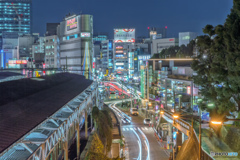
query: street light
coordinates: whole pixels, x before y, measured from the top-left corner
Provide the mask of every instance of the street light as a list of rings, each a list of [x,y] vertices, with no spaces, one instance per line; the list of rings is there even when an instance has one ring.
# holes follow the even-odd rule
[[[212,120],[211,123],[215,125],[221,125],[224,123],[222,122],[233,121],[237,122],[235,121],[240,122],[240,119],[231,119],[225,118],[221,121],[217,120]]]
[[[175,119],[178,119],[180,117],[177,115],[173,115],[174,120]]]
[[[220,121],[211,121],[211,123],[217,125],[221,125],[223,123]]]
[[[160,114],[164,114],[164,111],[161,111]]]

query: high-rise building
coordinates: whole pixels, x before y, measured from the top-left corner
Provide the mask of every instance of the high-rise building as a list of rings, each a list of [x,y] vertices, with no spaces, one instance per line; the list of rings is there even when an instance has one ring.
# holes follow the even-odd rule
[[[46,28],[46,36],[58,35],[57,34],[57,28],[59,24],[60,26],[60,23],[47,23]]]
[[[64,20],[62,21],[58,27],[57,31],[60,42],[60,67],[63,69],[74,72],[82,74],[86,76],[86,78],[91,78],[93,69],[93,63],[92,65],[93,59],[92,61],[93,55],[93,16],[91,15],[68,15],[70,16],[66,16]]]
[[[112,40],[103,40],[105,41],[101,41],[100,50],[99,54],[97,54],[96,58],[97,68],[97,72],[99,77],[102,77],[104,75],[111,74],[113,71],[113,47],[112,47],[113,45]]]
[[[117,76],[118,77],[127,80],[133,78],[134,72],[134,60],[135,40],[135,29],[114,29],[114,39],[113,50],[114,66],[114,70]]]
[[[1,0],[0,3],[0,50],[2,46],[2,32],[17,32],[25,34],[28,34],[32,32],[32,0]]]
[[[45,39],[45,64],[46,68],[59,68],[60,66],[60,61],[59,44],[59,37],[58,39],[57,35],[54,35],[50,36],[46,36]]]
[[[198,34],[194,32],[180,32],[179,35],[179,46],[183,45],[187,46],[191,40],[195,39],[196,38]]]

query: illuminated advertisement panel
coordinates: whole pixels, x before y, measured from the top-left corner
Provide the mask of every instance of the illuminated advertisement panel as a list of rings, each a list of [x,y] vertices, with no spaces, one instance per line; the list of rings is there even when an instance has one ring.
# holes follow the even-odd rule
[[[73,18],[69,20],[67,20],[67,31],[77,28],[77,18]]]
[[[114,41],[115,43],[128,42],[133,42],[134,44],[135,40],[135,29],[114,29]]]
[[[88,32],[83,32],[81,33],[81,37],[84,37],[82,38],[86,37],[90,37],[90,33]]]
[[[8,63],[11,64],[27,64],[28,61],[26,60],[9,60]]]

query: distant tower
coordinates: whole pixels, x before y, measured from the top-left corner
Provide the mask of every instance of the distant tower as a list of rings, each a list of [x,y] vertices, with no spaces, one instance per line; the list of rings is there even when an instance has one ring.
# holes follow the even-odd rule
[[[18,0],[1,0],[0,3],[1,8],[0,9],[1,16],[0,21],[0,50],[2,47],[2,32],[16,32],[25,34],[32,33],[32,0],[26,0],[22,1]]]

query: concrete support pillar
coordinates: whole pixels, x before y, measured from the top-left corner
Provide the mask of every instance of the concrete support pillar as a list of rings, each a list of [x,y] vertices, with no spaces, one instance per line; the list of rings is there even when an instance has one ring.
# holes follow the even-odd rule
[[[91,121],[91,129],[93,129],[93,123],[92,112],[91,113],[90,117]]]
[[[43,143],[42,146],[42,160],[45,160],[46,159],[45,154],[45,143]]]
[[[67,135],[63,142],[64,156],[64,160],[68,160],[68,140]]]
[[[89,137],[88,136],[88,114],[86,110],[85,112],[85,138]]]
[[[185,139],[185,135],[186,134],[182,133],[182,145],[184,143]]]
[[[79,122],[77,122],[76,125],[77,135],[76,142],[76,146],[77,148],[76,147],[77,151],[77,160],[81,159],[80,158],[80,133]]]
[[[149,70],[148,65],[146,69],[147,73],[147,100],[149,100]]]
[[[178,131],[176,143],[177,148],[178,146],[182,146],[182,132],[180,131]]]
[[[168,135],[170,138],[170,143],[174,142],[173,141],[173,133],[172,135],[173,129],[173,125],[169,123],[169,131]]]
[[[167,103],[167,79],[165,79],[165,109],[168,108]]]
[[[191,89],[191,108],[193,111],[193,82],[191,82],[191,87],[190,85]],[[193,112],[192,111],[192,113],[193,113]]]

